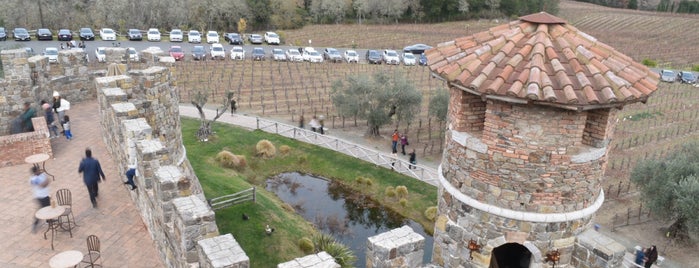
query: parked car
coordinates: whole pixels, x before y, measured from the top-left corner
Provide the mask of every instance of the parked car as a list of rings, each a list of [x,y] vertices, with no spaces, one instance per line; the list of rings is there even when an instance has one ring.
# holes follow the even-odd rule
[[[215,43],[219,43],[219,36],[217,32],[215,31],[208,31],[206,37],[207,43],[211,44]]]
[[[334,48],[327,48],[324,50],[323,57],[324,59],[329,61],[336,62],[342,62],[343,60],[342,54],[336,49]]]
[[[384,62],[384,63],[392,65],[397,65],[400,63],[400,59],[398,53],[394,50],[384,50],[382,54],[382,58]]]
[[[224,35],[224,40],[228,42],[229,44],[234,45],[242,45],[243,43],[243,41],[241,37],[238,33],[227,33],[225,34]]]
[[[302,62],[303,60],[303,58],[301,54],[297,49],[291,48],[286,51],[286,56],[289,61]]]
[[[79,39],[85,41],[94,40],[95,38],[95,36],[91,28],[81,28],[79,32]]]
[[[254,47],[252,51],[252,58],[255,62],[255,60],[260,61],[264,61],[265,59],[265,53],[263,48],[261,47]]]
[[[110,28],[102,28],[99,33],[100,35],[101,40],[106,41],[116,41],[116,34],[114,30]]]
[[[273,61],[287,61],[287,58],[283,50],[283,49],[276,48],[272,50]]]
[[[169,55],[175,59],[176,61],[180,61],[184,59],[185,55],[184,50],[179,46],[171,46],[169,50],[168,51]]]
[[[212,59],[225,59],[226,55],[225,54],[225,50],[222,44],[215,43],[211,45],[210,50],[210,54]]]
[[[127,34],[128,40],[133,41],[141,41],[142,39],[142,34],[140,30],[138,29],[129,29],[127,32]]]
[[[15,28],[13,31],[13,37],[15,41],[30,41],[31,39],[31,37],[28,32],[25,28]]]
[[[366,59],[368,63],[373,64],[381,64],[382,62],[382,57],[380,52],[376,50],[368,50],[366,54]]]
[[[98,63],[99,62],[105,62],[106,60],[106,48],[104,47],[99,47],[95,49],[95,57]]]
[[[157,28],[150,28],[147,33],[147,40],[149,41],[153,41],[157,42],[161,41],[161,34]]]
[[[140,61],[140,57],[137,50],[133,47],[128,47],[127,50],[129,57],[129,61],[134,62],[138,62]]]
[[[252,34],[248,36],[248,41],[252,44],[262,44],[263,40],[262,36],[258,34]]]
[[[235,46],[231,49],[231,53],[230,56],[232,60],[244,60],[245,56],[245,50],[240,46]]]
[[[407,46],[403,48],[404,53],[405,52],[408,52],[414,54],[422,54],[427,50],[432,48],[431,46],[423,44],[416,44],[408,46]]]
[[[405,52],[404,52],[402,56],[403,64],[407,66],[411,66],[416,65],[416,58],[414,54],[413,53]]]
[[[206,52],[204,46],[198,45],[196,46],[194,46],[192,50],[192,56],[194,60],[206,60]]]
[[[60,29],[57,34],[58,41],[69,41],[73,40],[73,37],[71,31],[68,29]]]
[[[280,44],[280,40],[279,35],[274,32],[266,32],[264,35],[264,40],[267,44],[274,45],[278,45]]]
[[[169,35],[170,42],[181,42],[184,40],[183,36],[183,32],[179,29],[172,29],[169,34]]]
[[[312,47],[304,47],[302,51],[302,56],[304,60],[313,63],[319,63],[323,62],[323,58],[321,54]]]
[[[43,55],[48,57],[49,64],[50,63],[57,63],[58,59],[58,49],[54,47],[48,47],[44,49]]]
[[[7,33],[4,27],[0,27],[0,41],[6,41],[7,39]]]
[[[53,36],[52,32],[48,29],[44,28],[41,28],[37,30],[36,35],[37,40],[53,40]]]
[[[677,80],[681,83],[685,83],[692,84],[696,83],[696,79],[694,75],[691,71],[680,71],[677,76]]]
[[[419,65],[424,66],[426,66],[428,64],[426,56],[423,52],[420,56],[418,61]]]
[[[660,71],[660,75],[661,81],[666,82],[673,83],[677,78],[677,77],[674,71],[664,69]]]
[[[350,63],[355,62],[353,63],[358,63],[359,57],[358,53],[354,50],[345,50],[344,54],[344,58],[346,62]]]
[[[190,30],[188,33],[188,42],[191,43],[201,43],[201,34],[196,30]]]

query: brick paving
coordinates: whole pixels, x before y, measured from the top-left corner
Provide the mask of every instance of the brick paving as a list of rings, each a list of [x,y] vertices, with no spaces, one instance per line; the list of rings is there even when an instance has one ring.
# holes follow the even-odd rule
[[[55,250],[51,250],[50,239],[44,241],[43,234],[47,226],[43,223],[36,234],[31,232],[34,213],[37,209],[28,180],[30,176],[30,164],[24,164],[11,167],[0,168],[0,180],[3,185],[0,189],[0,208],[3,212],[0,220],[0,267],[48,267],[48,261],[53,255],[66,250],[75,250],[86,252],[86,236],[93,234],[101,239],[102,262],[105,267],[164,267],[157,253],[153,242],[129,195],[129,190],[121,182],[126,179],[122,174],[118,174],[114,162],[106,150],[99,127],[99,114],[97,102],[93,101],[74,104],[69,112],[74,138],[70,142],[63,137],[51,140],[56,159],[51,159],[46,162],[47,171],[56,176],[49,186],[52,193],[61,188],[69,188],[72,193],[74,214],[78,225],[73,231],[73,238],[66,232],[58,232],[54,242]],[[87,190],[82,181],[82,176],[77,171],[86,147],[92,148],[94,157],[100,161],[107,180],[99,185],[98,209],[91,207]]]

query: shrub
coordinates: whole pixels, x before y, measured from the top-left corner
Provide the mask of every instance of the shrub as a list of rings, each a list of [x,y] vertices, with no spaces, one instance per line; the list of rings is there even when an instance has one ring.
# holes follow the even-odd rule
[[[425,218],[429,219],[430,221],[434,221],[435,217],[436,219],[437,212],[437,208],[436,206],[432,206],[427,208],[424,213]]]
[[[279,148],[279,152],[283,155],[287,155],[291,150],[291,148],[287,145],[281,145]]]
[[[313,243],[310,238],[304,237],[300,239],[299,238],[298,244],[299,248],[306,254],[309,254],[315,251],[315,247],[314,247]]]
[[[396,196],[396,192],[394,188],[395,187],[389,186],[387,187],[386,187],[385,191],[385,195],[392,198]]]
[[[397,196],[401,198],[407,198],[408,194],[408,190],[406,186],[404,186],[400,185],[402,186],[397,186],[395,189]]]
[[[322,233],[313,237],[313,242],[316,252],[324,251],[330,255],[334,258],[337,264],[344,268],[347,267],[353,267],[354,262],[356,261],[356,257],[352,251],[346,246],[336,241],[332,236],[327,234]]]
[[[358,176],[355,180],[356,183],[362,185],[360,184],[364,184],[365,182],[365,178],[364,178],[360,176]]]
[[[232,153],[224,150],[225,151],[221,151],[216,155],[215,159],[218,163],[224,167],[228,168],[232,168],[233,166],[233,158],[236,156]]]
[[[648,67],[656,67],[657,65],[657,61],[649,59],[643,59],[642,64]]]
[[[309,158],[305,155],[301,155],[300,157],[299,155],[298,162],[299,164],[303,164],[307,163],[308,159]]]
[[[692,67],[692,71],[697,72],[699,72],[699,65],[695,65]]]
[[[365,178],[365,179],[364,183],[368,186],[372,186],[373,184],[373,180],[370,178]]]
[[[406,207],[408,202],[409,201],[405,198],[401,198],[399,201],[400,205],[404,207]]]
[[[256,145],[256,151],[258,156],[261,156],[265,158],[271,158],[275,156],[276,154],[276,147],[268,140],[260,140]]]

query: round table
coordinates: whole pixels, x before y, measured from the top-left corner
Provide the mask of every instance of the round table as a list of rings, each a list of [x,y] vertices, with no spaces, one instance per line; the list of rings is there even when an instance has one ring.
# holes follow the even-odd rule
[[[46,206],[36,211],[35,216],[38,219],[47,221],[48,227],[44,234],[45,239],[47,239],[46,233],[50,231],[52,232],[51,239],[51,245],[52,251],[54,248],[53,242],[54,240],[55,234],[57,230],[60,226],[60,224],[57,218],[65,212],[67,207],[63,206],[57,206],[53,207],[51,206]]]
[[[33,165],[38,168],[41,168],[42,171],[48,175],[51,176],[54,181],[55,181],[55,177],[46,171],[45,166],[45,161],[47,161],[50,157],[48,154],[44,153],[40,153],[32,155],[31,155],[25,158],[25,162]],[[39,165],[41,162],[41,166]]]
[[[61,268],[74,267],[78,265],[82,261],[83,257],[83,253],[79,251],[73,250],[65,251],[59,253],[55,255],[49,260],[49,264],[51,268]]]

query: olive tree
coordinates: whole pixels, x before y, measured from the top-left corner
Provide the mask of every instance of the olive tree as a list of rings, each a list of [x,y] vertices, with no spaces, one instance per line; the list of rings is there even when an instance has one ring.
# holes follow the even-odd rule
[[[333,103],[340,115],[367,120],[369,127],[367,131],[367,136],[380,136],[379,130],[381,126],[389,124],[394,120],[410,122],[419,111],[422,100],[422,95],[410,81],[406,79],[404,74],[399,72],[378,72],[370,76],[366,74],[361,74],[354,76],[349,76],[344,80],[338,80],[333,83],[331,97]]]
[[[639,188],[642,194],[641,198],[655,215],[667,220],[671,223],[668,233],[671,237],[683,240],[696,240],[699,232],[699,193],[699,143],[693,143],[685,145],[662,160],[647,160],[642,162],[633,169],[631,179]]]
[[[449,94],[448,90],[437,90],[434,96],[430,100],[428,107],[429,115],[436,117],[440,122],[444,122],[447,118],[449,99]]]
[[[203,109],[206,104],[208,100],[209,92],[202,90],[196,91],[191,103],[198,111],[200,118],[200,126],[197,132],[197,137],[200,141],[204,142],[208,141],[209,136],[213,134],[211,127],[211,123],[215,122],[219,118],[227,111],[230,106],[233,95],[233,91],[226,91],[225,97],[221,106],[216,109],[216,113],[215,117],[211,120],[207,120]]]

